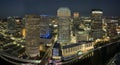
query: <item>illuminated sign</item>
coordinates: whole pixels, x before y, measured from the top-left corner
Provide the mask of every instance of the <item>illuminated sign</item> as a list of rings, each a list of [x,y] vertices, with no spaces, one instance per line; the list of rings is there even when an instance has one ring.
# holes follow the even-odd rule
[[[100,11],[92,11],[93,15],[94,13],[97,14],[97,13],[101,14],[104,12]]]

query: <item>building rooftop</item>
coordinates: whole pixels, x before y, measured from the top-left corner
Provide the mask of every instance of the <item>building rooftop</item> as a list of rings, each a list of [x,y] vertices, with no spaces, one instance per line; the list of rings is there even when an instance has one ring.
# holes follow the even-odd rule
[[[86,44],[92,41],[81,41],[77,43],[64,46],[63,45],[63,49],[70,48],[83,44]]]

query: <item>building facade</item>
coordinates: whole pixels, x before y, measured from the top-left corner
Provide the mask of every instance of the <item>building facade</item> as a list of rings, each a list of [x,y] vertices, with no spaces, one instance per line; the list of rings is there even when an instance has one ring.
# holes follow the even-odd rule
[[[15,21],[15,18],[11,17],[9,17],[8,20],[7,28],[9,33],[11,34],[16,33],[16,25],[17,25]]]
[[[79,12],[74,12],[73,14],[73,18],[79,18],[80,16]]]
[[[70,17],[71,16],[71,12],[69,8],[65,7],[60,7],[57,11],[57,16],[60,17]]]
[[[8,21],[7,27],[8,31],[9,34],[14,36],[17,37],[22,37],[22,29],[23,29],[25,25],[24,26],[24,22],[22,18],[9,17],[8,18],[7,22]]]
[[[37,57],[35,56],[39,55],[39,49],[40,39],[39,34],[40,36],[40,17],[36,15],[26,15],[25,19],[26,18],[25,22],[26,20],[26,26],[25,24],[26,32],[26,38],[25,36],[26,42],[26,52],[28,56],[33,57]]]
[[[57,10],[58,22],[58,43],[62,44],[60,45],[62,46],[70,44],[71,43],[69,43],[71,39],[70,34],[71,36],[71,30],[70,23],[71,19],[70,21],[71,12],[70,9],[65,7],[62,7]]]
[[[40,23],[40,32],[39,30],[40,34],[40,42],[41,46],[40,51],[45,51],[46,50],[45,48],[46,44],[47,46],[52,45],[51,43],[52,37],[51,39],[52,35],[51,33],[52,31],[49,25],[51,20],[50,19],[48,16],[40,16],[40,20],[41,18]]]
[[[63,54],[62,59],[63,61],[64,59],[64,61],[72,59],[77,56],[85,53],[94,48],[93,45],[94,47],[93,43],[88,41],[89,42],[80,42],[76,44],[74,44],[63,46],[62,51],[62,56]]]
[[[111,18],[106,18],[105,21],[106,25],[107,23],[106,28],[107,36],[111,37],[109,38],[117,36],[117,29],[116,31],[117,26],[116,23],[118,23],[118,20],[114,20]]]
[[[104,33],[102,26],[103,25],[102,22],[103,11],[99,9],[93,9],[91,12],[91,22],[92,20],[91,27],[91,36],[93,39],[94,40],[98,39],[103,37]]]
[[[79,12],[74,12],[73,14],[73,18],[72,27],[73,35],[76,36],[76,33],[78,30],[79,25],[81,22],[79,14]]]
[[[78,31],[76,35],[77,41],[77,42],[84,41],[89,41],[89,32],[85,31]]]

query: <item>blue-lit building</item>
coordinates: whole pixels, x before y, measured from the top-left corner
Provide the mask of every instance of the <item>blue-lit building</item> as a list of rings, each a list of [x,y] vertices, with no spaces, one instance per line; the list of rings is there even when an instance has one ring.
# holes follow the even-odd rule
[[[41,46],[40,51],[45,51],[46,50],[46,46],[51,46],[52,44],[52,38],[53,40],[52,35],[52,30],[49,25],[51,21],[49,16],[40,16],[40,28],[39,26],[40,29],[39,34],[40,42]]]
[[[52,35],[52,32],[50,28],[49,30],[47,30],[45,34],[40,34],[40,38],[49,39],[51,39]]]
[[[59,43],[55,43],[54,47],[53,45],[52,54],[52,59],[57,61],[61,61],[61,56],[62,54],[60,49],[61,47]]]
[[[41,21],[40,22],[40,38],[46,39],[50,39],[52,35],[51,36],[52,30],[49,25],[50,21],[50,18],[47,16],[40,16]]]

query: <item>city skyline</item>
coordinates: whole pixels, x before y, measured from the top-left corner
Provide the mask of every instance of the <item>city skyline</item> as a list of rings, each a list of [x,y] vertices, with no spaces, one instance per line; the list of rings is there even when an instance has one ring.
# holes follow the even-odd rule
[[[2,60],[6,60],[7,62],[3,62],[10,64],[8,62],[15,64],[16,65],[64,65],[68,64],[75,65],[107,65],[116,64],[120,65],[120,60],[119,58],[115,58],[118,53],[120,57],[120,19],[117,17],[109,17],[103,16],[104,12],[102,9],[93,9],[89,11],[89,18],[88,16],[80,17],[84,15],[81,15],[81,13],[79,17],[79,12],[75,12],[73,13],[73,17],[71,17],[72,12],[70,8],[68,7],[58,7],[56,11],[56,16],[42,16],[38,15],[41,14],[34,11],[36,10],[29,12],[27,12],[29,9],[24,10],[24,15],[26,16],[21,18],[12,16],[4,19],[0,18],[0,57]],[[27,5],[28,2],[26,2],[26,8],[32,7]]]
[[[1,5],[0,8],[3,8],[0,11],[0,17],[16,16],[24,16],[26,14],[36,14],[40,15],[43,14],[48,15],[52,15],[56,16],[56,12],[59,7],[66,7],[70,8],[71,12],[79,12],[81,16],[86,16],[90,15],[91,8],[92,9],[102,9],[104,14],[104,16],[120,16],[120,8],[117,6],[120,6],[119,2],[120,4],[120,1],[118,0],[99,0],[101,1],[91,0],[93,1],[87,0],[83,1],[79,0],[73,1],[75,0],[51,0],[53,1],[49,0],[28,0],[30,1],[26,0],[11,0],[13,1],[5,0],[1,0],[0,5]]]

